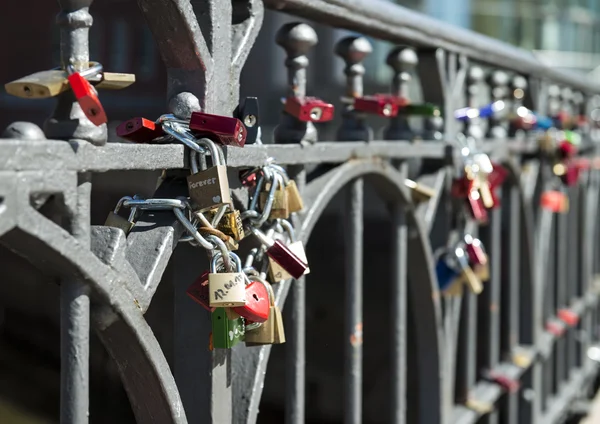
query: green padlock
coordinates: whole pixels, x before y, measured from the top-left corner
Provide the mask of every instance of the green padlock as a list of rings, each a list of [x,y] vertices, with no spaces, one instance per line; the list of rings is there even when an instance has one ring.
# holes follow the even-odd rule
[[[431,116],[436,117],[442,115],[439,107],[430,103],[424,103],[422,104],[409,104],[399,109],[399,114],[405,115],[420,116]]]
[[[236,345],[244,339],[245,331],[245,323],[243,318],[231,310],[227,310],[227,308],[220,307],[215,309],[211,316],[212,326],[212,339],[213,347],[226,349],[231,348]]]

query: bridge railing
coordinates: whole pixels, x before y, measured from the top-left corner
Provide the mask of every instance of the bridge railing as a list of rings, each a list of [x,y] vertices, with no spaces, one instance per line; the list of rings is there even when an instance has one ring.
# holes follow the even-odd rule
[[[386,61],[392,71],[392,95],[405,96],[416,84],[424,102],[438,105],[442,113],[408,119],[400,114],[374,129],[368,116],[334,101],[343,114],[336,141],[319,141],[317,127],[283,112],[273,143],[223,148],[230,171],[262,166],[272,157],[297,181],[306,208],[294,218],[297,235],[305,244],[319,236],[314,230],[329,203],[343,191],[343,238],[344,276],[327,283],[343,289],[344,298],[335,305],[344,310],[343,344],[344,354],[344,422],[451,423],[455,422],[558,423],[581,412],[577,407],[596,386],[598,331],[598,213],[600,168],[596,159],[600,85],[581,76],[544,67],[531,53],[469,31],[455,28],[383,0],[264,0],[266,8],[397,44]],[[179,144],[106,143],[106,127],[90,124],[69,92],[60,94],[56,111],[44,126],[44,135],[35,124],[14,123],[5,133],[0,154],[0,242],[49,274],[61,278],[61,423],[87,423],[89,332],[92,326],[117,364],[138,422],[257,422],[271,346],[207,350],[210,319],[184,292],[204,267],[193,247],[176,247],[184,229],[171,212],[142,213],[130,235],[104,226],[90,226],[90,197],[93,174],[133,170],[169,170],[154,197],[175,197],[183,193],[176,170],[188,168],[187,150]],[[239,104],[239,76],[262,23],[263,1],[138,0],[168,70],[168,111],[185,118],[194,109],[230,116]],[[364,262],[373,246],[365,245],[365,200],[373,191],[383,202],[389,215],[388,230],[381,238],[389,249],[382,274],[389,294],[388,336],[385,345],[390,358],[387,410],[374,419],[363,412],[363,335],[370,331],[364,324],[364,293],[374,284]],[[286,308],[287,343],[274,349],[286,349],[286,423],[306,422],[306,347],[312,335],[306,333],[307,287],[320,278],[314,271],[310,276],[274,285],[278,305]],[[561,138],[559,130],[540,132],[518,129],[503,115],[461,123],[454,118],[457,109],[492,102],[531,109],[541,115],[578,117],[574,132],[581,138],[574,161],[579,177],[568,185],[550,154],[539,146],[542,133]],[[452,182],[463,165],[455,139],[461,132],[478,140],[478,147],[509,174],[496,193],[500,206],[489,211],[489,223],[480,226],[452,193]],[[466,233],[481,238],[488,252],[490,271],[480,295],[467,291],[451,295],[440,290],[436,273],[437,251]],[[58,23],[62,26],[62,61],[84,68],[88,63],[87,31],[92,22],[88,9],[92,1],[63,1]],[[318,40],[308,23],[283,27],[276,42],[286,50],[290,96],[304,97],[309,64],[306,55]],[[370,52],[369,40],[358,35],[340,40],[334,51],[346,65],[347,85],[340,98],[363,97],[363,62]],[[158,341],[144,317],[160,284],[172,284],[173,302],[166,310],[173,324],[169,347]],[[426,201],[418,201],[404,182],[409,178],[435,191]],[[248,208],[247,190],[232,184],[236,206]],[[316,257],[317,247],[309,244],[308,257]]]

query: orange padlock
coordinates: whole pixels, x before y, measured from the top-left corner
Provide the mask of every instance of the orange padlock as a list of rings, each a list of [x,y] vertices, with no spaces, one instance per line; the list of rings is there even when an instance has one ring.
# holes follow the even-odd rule
[[[69,74],[67,78],[74,95],[86,116],[94,125],[98,126],[107,123],[107,117],[95,89],[86,78],[86,76],[94,76],[102,72],[102,65],[96,63],[90,68],[80,72],[75,72],[73,65],[68,65],[67,70]]]
[[[552,190],[542,193],[540,200],[540,206],[545,209],[546,209],[555,213],[564,213],[568,211],[569,207],[569,202],[567,197],[563,192]]]

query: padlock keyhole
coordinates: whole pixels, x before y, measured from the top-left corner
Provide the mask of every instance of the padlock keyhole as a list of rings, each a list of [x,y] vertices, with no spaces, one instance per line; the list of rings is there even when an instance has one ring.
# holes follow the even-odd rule
[[[259,301],[259,299],[257,295],[258,294],[253,294],[254,299],[257,301]]]

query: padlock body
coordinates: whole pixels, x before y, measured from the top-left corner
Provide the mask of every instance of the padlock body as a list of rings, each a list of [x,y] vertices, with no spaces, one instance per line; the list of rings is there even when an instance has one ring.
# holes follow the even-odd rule
[[[566,172],[560,176],[562,183],[569,187],[577,185],[578,181],[579,181],[580,171],[578,167],[574,164],[570,163],[566,165]]]
[[[472,265],[484,265],[488,263],[488,258],[485,252],[482,244],[479,239],[473,239],[473,241],[469,243],[466,243],[465,250],[468,257],[469,263]]]
[[[150,142],[155,139],[164,135],[164,134],[160,125],[156,125],[154,122],[142,117],[138,117],[127,120],[119,125],[116,130],[117,136],[136,143],[143,143]]]
[[[245,334],[245,342],[247,346],[256,346],[268,344],[275,344],[275,328],[278,324],[277,319],[275,316],[276,312],[276,306],[270,306],[268,319],[264,322],[262,324],[259,328],[247,331]]]
[[[437,261],[435,270],[438,282],[439,290],[444,291],[450,287],[453,283],[456,278],[459,277],[459,273],[452,267],[448,264],[444,257],[442,257]]]
[[[483,286],[481,280],[479,279],[471,268],[467,266],[461,270],[460,277],[463,281],[468,287],[472,293],[476,294],[480,294],[483,290]]]
[[[357,98],[354,101],[354,108],[356,111],[374,114],[384,117],[393,117],[397,116],[400,107],[405,107],[408,103],[407,99],[389,94],[376,94]]]
[[[285,112],[293,116],[303,122],[324,122],[331,121],[334,116],[334,106],[315,97],[307,97],[300,99],[295,97],[291,97],[286,100],[284,108]]]
[[[129,221],[125,218],[119,215],[112,211],[110,211],[108,216],[104,224],[104,225],[109,227],[118,228],[122,230],[127,234],[131,231],[135,224]]]
[[[192,299],[208,311],[213,313],[214,309],[210,307],[209,282],[209,271],[206,271],[196,279],[192,285],[190,285],[186,291],[186,294]]]
[[[202,112],[192,112],[190,120],[189,128],[198,134],[206,136],[214,141],[224,145],[230,145],[240,147],[245,146],[246,136],[246,130],[244,125],[239,119],[231,117],[209,114]]]
[[[269,270],[271,278],[273,282],[277,282],[289,279],[293,277],[281,266],[271,258],[269,256]],[[306,264],[308,263],[305,250],[302,241],[297,241],[292,243],[287,246],[289,250],[293,253],[301,260]],[[310,268],[307,267],[303,275],[306,275],[310,273]]]
[[[234,209],[234,210],[225,213],[218,225],[218,229],[232,238],[237,241],[241,241],[245,236],[242,219],[239,210]]]
[[[303,200],[301,196],[295,181],[290,179],[289,182],[285,185],[285,189],[287,197],[289,213],[294,213],[302,211],[304,209],[304,205]]]
[[[289,274],[296,279],[300,278],[309,266],[303,260],[299,258],[286,246],[280,240],[275,240],[273,245],[266,250],[267,256],[282,267]]]
[[[95,84],[95,87],[101,89],[117,90],[126,88],[130,86],[135,82],[136,78],[135,74],[124,73],[102,72],[102,79],[99,83]]]
[[[53,97],[69,89],[69,83],[67,79],[67,74],[61,70],[48,70],[46,71],[38,72],[5,84],[6,92],[11,95],[22,98],[37,99]]]
[[[481,199],[480,192],[476,189],[471,189],[467,196],[467,202],[470,211],[473,218],[481,223],[486,223],[488,219],[488,216],[484,205]]]
[[[107,118],[104,110],[100,102],[96,91],[88,81],[77,72],[75,72],[67,77],[72,90],[78,102],[87,118],[95,125],[98,126],[107,123]]]
[[[225,308],[220,307],[215,309],[211,316],[212,336],[213,347],[225,349],[232,348],[244,339],[245,329],[244,319],[240,317],[234,319],[230,319]]]
[[[427,201],[434,197],[436,193],[434,189],[432,188],[408,179],[405,180],[405,184],[411,191],[411,197],[414,203],[418,203]]]
[[[262,283],[254,281],[245,286],[246,294],[246,305],[232,308],[234,312],[247,319],[253,322],[264,322],[268,319],[270,311],[270,304],[269,293],[266,287]]]
[[[275,312],[274,313],[275,324],[274,322],[274,344],[282,344],[286,342],[284,326],[282,314],[280,308],[274,305]]]
[[[231,204],[231,200],[228,180],[227,175],[227,167],[224,165],[217,165],[187,177],[188,188],[190,197],[195,205],[195,209],[199,211],[203,211],[219,207],[219,206]]]
[[[285,188],[279,186],[275,192],[271,209],[269,216],[272,219],[288,219],[290,214],[288,198]],[[266,183],[265,187],[265,191],[262,191],[259,198],[260,206],[263,211],[266,204],[269,193],[271,185]]]
[[[209,305],[212,307],[234,307],[246,305],[246,297],[244,279],[243,273],[209,273]]]

